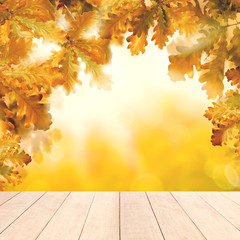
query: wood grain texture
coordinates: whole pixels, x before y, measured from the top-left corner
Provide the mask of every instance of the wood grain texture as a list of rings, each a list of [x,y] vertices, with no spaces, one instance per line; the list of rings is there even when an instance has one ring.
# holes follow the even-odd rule
[[[0,195],[0,205],[4,204],[6,202],[18,194],[20,193],[18,192],[2,192]]]
[[[0,207],[0,233],[6,228],[14,221],[24,212],[36,201],[45,193],[43,192],[21,192],[21,193],[17,195],[13,198],[6,202],[2,205]]]
[[[240,206],[234,202],[220,194],[221,193],[211,193],[205,192],[203,193],[199,193],[202,198],[215,209],[222,215],[230,222],[236,227],[240,230]]]
[[[222,195],[229,199],[230,199],[239,205],[240,205],[240,192],[221,192]]]
[[[88,213],[94,196],[94,192],[72,192],[68,197],[54,216],[45,228],[41,233],[37,239],[40,240],[77,240],[79,237],[82,230]]]
[[[121,240],[159,240],[164,239],[161,232],[156,219],[146,196],[145,192],[120,192],[120,216],[121,224]]]
[[[60,206],[67,196],[69,194],[66,192],[48,192],[44,195],[37,201],[15,221],[0,235],[0,240],[31,240],[35,239],[42,230],[53,215]],[[33,194],[26,193],[30,195],[24,197],[26,198],[32,198]],[[17,206],[14,207],[17,208]]]
[[[118,240],[119,238],[119,193],[115,192],[98,192],[95,196],[84,227],[79,240]]]
[[[0,218],[0,240],[115,240],[201,240],[205,239],[214,240],[240,240],[240,222],[239,218],[240,214],[240,193],[226,192],[150,192],[96,192],[22,192],[4,192],[0,194]]]
[[[221,215],[213,208],[206,203],[197,193],[185,192],[174,192],[173,195],[186,212],[188,215],[197,226],[207,239],[212,240],[240,240],[240,232],[230,223]]]
[[[147,194],[153,209],[162,231],[164,236],[169,240],[199,240],[206,239],[203,235],[181,207],[178,203],[172,196],[169,192],[148,192]]]

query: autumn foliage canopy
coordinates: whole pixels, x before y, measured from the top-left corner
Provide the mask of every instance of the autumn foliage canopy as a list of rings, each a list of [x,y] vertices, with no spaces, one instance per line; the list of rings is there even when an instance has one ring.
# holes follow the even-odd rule
[[[213,106],[208,108],[204,116],[213,123],[212,145],[232,144],[235,148],[236,152],[240,157],[240,29],[240,0],[153,0],[149,1],[139,0],[49,0],[0,0],[0,189],[3,190],[6,184],[17,185],[21,180],[19,170],[33,160],[21,147],[21,138],[30,132],[37,130],[49,131],[52,121],[49,112],[49,98],[54,87],[63,86],[67,94],[73,91],[76,84],[82,84],[77,73],[84,71],[91,75],[90,85],[105,89],[111,89],[111,78],[103,71],[103,67],[111,62],[111,44],[123,45],[124,41],[128,41],[128,48],[132,55],[137,55],[144,52],[149,40],[153,41],[158,48],[162,49],[167,46],[173,35],[177,35],[178,39],[169,51],[169,76],[174,81],[184,80],[188,77],[193,78],[196,73],[209,99],[213,99]],[[34,38],[42,38],[44,42],[57,44],[60,50],[54,52],[46,61],[39,63],[33,63],[27,58],[34,44]],[[85,63],[85,68],[81,69],[81,63]],[[226,89],[226,85],[233,86]]]

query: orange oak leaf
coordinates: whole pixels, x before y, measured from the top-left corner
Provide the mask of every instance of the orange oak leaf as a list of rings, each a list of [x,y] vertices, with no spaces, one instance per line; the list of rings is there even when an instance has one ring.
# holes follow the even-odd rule
[[[68,36],[73,40],[79,39],[83,34],[85,30],[86,31],[90,29],[89,28],[94,22],[95,12],[86,12],[81,15],[78,16],[76,20],[72,20],[71,23],[71,29],[68,33]]]
[[[147,46],[148,45],[147,36],[144,32],[140,35],[140,37],[137,35],[132,35],[127,38],[127,41],[131,43],[128,45],[128,49],[130,49],[131,53],[131,55],[137,55],[141,52],[144,53],[145,51],[145,46]]]
[[[231,82],[231,85],[236,85],[239,89],[240,87],[240,69],[238,66],[236,69],[232,68],[230,69],[226,72],[226,76],[228,81]]]

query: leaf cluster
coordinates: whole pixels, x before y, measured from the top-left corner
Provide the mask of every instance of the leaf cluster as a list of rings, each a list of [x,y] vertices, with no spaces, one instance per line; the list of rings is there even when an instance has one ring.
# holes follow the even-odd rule
[[[99,88],[109,89],[111,82],[108,75],[104,73],[103,66],[109,62],[111,56],[109,46],[109,40],[100,38],[99,34],[88,36],[88,33],[98,20],[97,16],[98,12],[99,1],[59,1],[37,0],[6,0],[0,2],[0,112],[1,136],[4,136],[0,140],[0,174],[3,179],[1,183],[1,190],[6,182],[13,184],[19,183],[20,176],[18,171],[14,171],[14,166],[19,168],[23,167],[31,161],[31,157],[25,153],[20,144],[22,138],[37,130],[46,131],[45,142],[51,143],[54,139],[53,134],[48,134],[52,121],[49,111],[49,98],[54,87],[62,86],[68,94],[74,90],[75,84],[82,82],[78,77],[81,62],[85,63],[85,72],[92,76],[90,84],[92,85],[96,84]],[[36,37],[48,43],[52,42],[58,45],[60,50],[55,52],[45,61],[41,63],[37,62],[30,62],[27,60],[33,46],[33,41]],[[61,17],[66,19],[67,25],[63,26],[60,21]],[[15,139],[12,143],[10,138]]]
[[[203,85],[202,89],[206,91],[209,99],[217,99],[204,115],[213,123],[213,132],[212,141],[213,145],[220,145],[234,142],[232,146],[240,153],[239,128],[240,88],[240,31],[238,19],[240,12],[240,5],[238,0],[153,0],[149,1],[139,0],[79,0],[0,0],[0,155],[1,190],[7,182],[14,184],[18,183],[20,178],[17,168],[22,168],[30,162],[31,158],[21,147],[21,138],[34,131],[41,130],[48,133],[52,122],[49,110],[49,98],[54,87],[62,86],[68,94],[75,91],[75,84],[83,84],[78,75],[80,71],[84,71],[91,76],[90,85],[105,89],[111,89],[111,81],[108,75],[104,72],[103,67],[111,61],[111,44],[122,44],[125,39],[128,43],[128,48],[133,56],[145,52],[149,39],[160,49],[166,47],[172,36],[177,33],[179,37],[175,45],[175,54],[171,53],[169,57],[169,76],[174,81],[184,80],[188,77],[193,78],[198,73],[200,81]],[[32,50],[34,38],[40,38],[49,43],[53,42],[59,46],[59,50],[54,52],[45,62],[30,62],[26,60]],[[224,82],[226,78],[234,88],[226,93]]]

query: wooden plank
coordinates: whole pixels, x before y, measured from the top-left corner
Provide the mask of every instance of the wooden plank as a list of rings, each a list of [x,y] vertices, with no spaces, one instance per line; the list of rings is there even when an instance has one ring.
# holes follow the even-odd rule
[[[210,206],[202,199],[196,193],[186,192],[174,192],[173,195],[179,203],[182,206],[189,216],[208,240],[224,240],[228,239],[235,240],[240,240],[240,232],[230,223],[221,215],[214,209]]]
[[[33,205],[26,211],[14,222],[0,235],[0,239],[3,240],[31,240],[36,239],[36,238],[53,215],[56,211],[61,205],[68,195],[68,192],[48,192],[42,197]],[[30,197],[30,193],[29,194]]]
[[[240,206],[231,200],[225,197],[219,193],[217,192],[202,192],[204,193],[199,193],[202,198],[206,201],[215,209],[222,215],[230,222],[236,227],[240,230]]]
[[[1,192],[0,195],[0,205],[4,204],[6,202],[18,194],[20,193],[18,192]]]
[[[68,197],[61,207],[54,216],[37,239],[40,240],[77,240],[79,237],[81,232],[88,213],[95,193],[89,192],[72,192]]]
[[[114,240],[119,239],[119,193],[115,192],[100,192],[96,194],[90,210],[89,214],[79,240]]]
[[[145,193],[143,192],[123,192],[119,195],[121,196],[120,201],[120,217],[121,223],[120,221],[121,231],[121,240],[158,240],[163,239],[162,234],[154,215]]]
[[[233,201],[239,205],[240,205],[240,192],[221,192],[221,194],[227,198],[231,199]]]
[[[0,233],[6,228],[17,218],[25,211],[36,201],[45,193],[43,192],[20,192],[22,193],[18,194],[14,197],[0,206]]]
[[[205,238],[199,230],[184,211],[178,203],[172,196],[169,192],[148,192],[147,194],[155,214],[164,236],[169,240],[190,240],[194,239],[195,240],[201,240]]]

